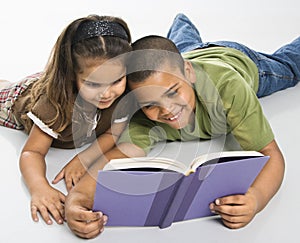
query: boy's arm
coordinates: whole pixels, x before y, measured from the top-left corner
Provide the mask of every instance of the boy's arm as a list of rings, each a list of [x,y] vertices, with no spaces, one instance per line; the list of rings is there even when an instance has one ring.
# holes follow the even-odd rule
[[[275,140],[274,140],[263,148],[260,152],[271,157],[245,195],[237,195],[229,196],[217,199],[210,206],[211,211],[218,214],[222,217],[223,222],[227,227],[235,229],[240,228],[248,224],[253,219],[256,214],[262,210],[276,193],[280,187],[283,179],[285,167],[283,156]]]
[[[96,182],[98,170],[103,169],[104,165],[112,159],[119,158],[134,157],[145,156],[144,151],[138,147],[132,144],[127,143],[123,143],[112,149],[103,155],[98,161],[94,163],[88,171],[81,179],[73,188],[68,195],[66,199],[65,206],[65,213],[67,222],[70,229],[78,236],[84,238],[92,238],[96,236],[102,232],[104,228],[105,222],[107,221],[107,217],[100,212],[92,212],[93,203],[94,199],[94,195],[96,187]]]
[[[111,128],[107,130],[104,134],[101,135],[86,149],[77,154],[71,161],[70,160],[55,177],[52,183],[55,184],[64,178],[65,180],[66,186],[68,193],[72,189],[73,185],[77,184],[80,179],[87,170],[92,163],[94,162],[106,152],[113,148],[120,135],[126,126],[126,122],[121,123],[117,123],[113,124]]]

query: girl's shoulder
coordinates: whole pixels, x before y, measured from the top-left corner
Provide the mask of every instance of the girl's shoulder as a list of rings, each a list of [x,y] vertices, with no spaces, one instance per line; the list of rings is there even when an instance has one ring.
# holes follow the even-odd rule
[[[55,106],[51,103],[47,95],[46,94],[42,94],[33,105],[31,111],[32,113],[40,119],[44,121],[48,121],[53,119],[56,115],[56,110]]]

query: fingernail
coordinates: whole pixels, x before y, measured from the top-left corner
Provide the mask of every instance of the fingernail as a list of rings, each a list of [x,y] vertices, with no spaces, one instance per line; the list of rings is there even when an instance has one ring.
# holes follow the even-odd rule
[[[216,205],[220,205],[220,200],[218,199],[216,199],[215,202]]]
[[[100,218],[104,215],[102,214],[104,213],[100,212],[98,213]]]
[[[104,220],[103,222],[103,226],[105,226],[107,224],[107,220]]]

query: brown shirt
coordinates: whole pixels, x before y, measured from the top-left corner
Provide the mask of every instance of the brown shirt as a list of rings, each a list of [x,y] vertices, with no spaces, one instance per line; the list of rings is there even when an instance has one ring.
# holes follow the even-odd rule
[[[101,110],[101,117],[96,123],[96,129],[92,129],[93,124],[89,121],[94,120],[94,116],[88,118],[87,120],[87,115],[82,113],[85,112],[75,107],[72,112],[73,118],[72,120],[63,131],[58,134],[56,139],[55,136],[52,143],[52,147],[63,148],[72,148],[79,147],[85,144],[93,141],[100,135],[109,129],[114,120],[126,117],[126,111],[123,110],[117,114],[114,110],[118,102],[118,99],[109,108]],[[30,112],[44,124],[46,123],[43,121],[52,120],[56,113],[54,106],[49,101],[46,95],[42,95],[32,109],[33,110],[26,110],[26,106],[30,100],[30,94],[32,85],[30,85],[16,100],[12,110],[17,119],[24,127],[26,132],[29,133],[34,122],[27,117],[28,112]],[[58,120],[47,130],[52,130],[55,134],[56,129],[60,121]],[[100,110],[93,112],[95,116],[96,112],[100,114]],[[35,120],[35,123],[41,128],[37,123]]]

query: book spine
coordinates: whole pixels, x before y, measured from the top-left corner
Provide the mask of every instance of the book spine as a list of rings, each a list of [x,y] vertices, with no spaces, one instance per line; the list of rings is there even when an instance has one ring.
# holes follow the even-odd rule
[[[189,209],[203,182],[204,178],[199,177],[200,171],[202,171],[198,169],[197,171],[189,176],[193,175],[191,179],[189,185],[188,183],[188,188],[186,188],[186,193],[185,193],[183,198],[182,199],[175,216],[174,217],[173,221],[180,221],[184,220],[185,216]]]
[[[170,226],[174,220],[175,217],[181,205],[187,191],[191,183],[193,178],[193,174],[190,175],[186,177],[185,175],[181,180],[180,180],[177,186],[176,190],[174,190],[173,196],[170,200],[163,215],[162,216],[158,227],[162,229]]]
[[[162,177],[158,188],[155,194],[155,197],[152,202],[152,205],[148,213],[148,215],[145,221],[145,226],[155,226],[153,225],[159,226],[159,224],[161,220],[162,215],[166,214],[165,213],[166,208],[168,208],[172,200],[183,177],[183,175],[179,173],[169,172],[164,172]]]

